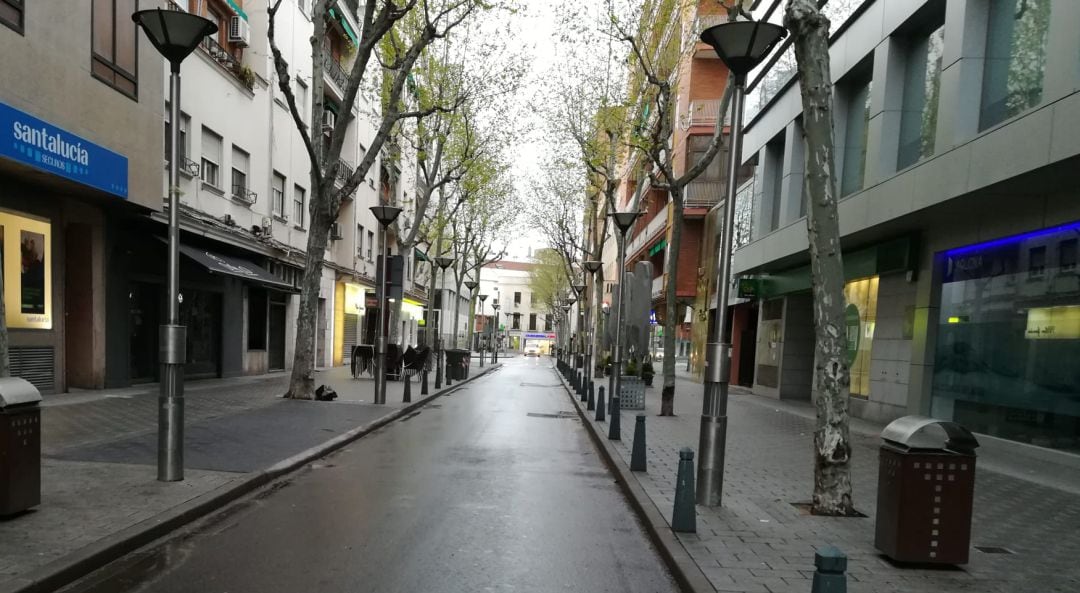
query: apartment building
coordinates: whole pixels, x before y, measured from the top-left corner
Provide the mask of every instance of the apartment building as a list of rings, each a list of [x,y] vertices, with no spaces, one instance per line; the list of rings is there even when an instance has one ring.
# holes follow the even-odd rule
[[[488,295],[488,299],[478,311],[475,327],[476,335],[474,347],[488,347],[496,339],[501,351],[521,352],[527,346],[536,346],[541,354],[548,354],[556,344],[556,334],[555,319],[531,289],[531,271],[536,264],[531,261],[515,261],[507,260],[488,264],[481,269],[478,293]],[[492,306],[496,301],[500,306],[497,316]]]
[[[156,216],[161,210],[163,67],[161,58],[130,19],[135,1],[97,0],[82,2],[26,2],[11,0],[0,2],[0,179],[0,251],[3,261],[4,291],[12,373],[30,381],[46,394],[74,388],[104,388],[109,365],[114,363],[116,345],[130,338],[119,322],[129,314],[128,294],[116,278],[121,267],[115,261],[123,219]]]
[[[881,422],[914,412],[956,421],[984,435],[1074,453],[1080,450],[1080,377],[1073,363],[1080,354],[1080,276],[1077,269],[1080,210],[1076,169],[1080,162],[1080,39],[1073,25],[1080,21],[1080,4],[1071,0],[865,0],[834,16],[830,53],[835,94],[836,173],[846,283],[852,414]],[[813,334],[802,176],[804,152],[800,122],[801,102],[788,47],[781,44],[749,97],[743,162],[757,164],[756,175],[742,186],[735,206],[740,220],[733,263],[738,288],[733,297],[733,381],[777,398],[810,398]]]

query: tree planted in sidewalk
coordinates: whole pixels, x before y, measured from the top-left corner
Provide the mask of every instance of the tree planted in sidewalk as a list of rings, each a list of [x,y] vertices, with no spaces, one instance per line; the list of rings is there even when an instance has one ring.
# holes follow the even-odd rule
[[[491,3],[481,0],[367,0],[359,4],[360,33],[342,94],[340,114],[333,125],[324,130],[320,124],[326,104],[324,66],[332,57],[325,41],[331,8],[338,5],[332,0],[314,0],[311,12],[314,31],[310,38],[312,69],[310,114],[303,114],[295,96],[289,66],[277,44],[275,23],[281,0],[275,0],[269,9],[268,36],[278,88],[285,99],[310,161],[309,225],[297,323],[295,354],[287,397],[310,400],[314,395],[315,335],[317,306],[325,252],[331,226],[336,221],[343,202],[355,192],[381,154],[384,145],[399,122],[453,109],[454,105],[416,103],[410,108],[403,108],[402,95],[413,67],[425,50],[475,14],[489,8]],[[377,132],[359,164],[352,171],[344,170],[341,156],[349,127],[356,118],[353,107],[364,88],[380,88],[380,81],[386,81],[380,113],[371,115]],[[382,44],[391,35],[391,52]],[[339,188],[335,181],[344,178]]]
[[[808,208],[806,220],[809,240],[815,328],[814,380],[813,391],[816,414],[814,437],[814,486],[812,510],[815,514],[841,516],[854,514],[850,473],[851,446],[849,431],[849,387],[850,383],[845,315],[844,281],[835,179],[835,160],[833,132],[833,87],[830,75],[829,37],[830,21],[821,12],[815,0],[788,0],[783,24],[792,33],[803,108],[803,130],[805,142],[805,191]]]

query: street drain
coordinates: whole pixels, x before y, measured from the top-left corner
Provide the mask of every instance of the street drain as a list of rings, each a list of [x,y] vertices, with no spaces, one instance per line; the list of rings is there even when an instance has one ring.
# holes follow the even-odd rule
[[[974,546],[975,549],[983,553],[990,554],[1003,554],[1012,555],[1016,553],[1004,547],[994,546]]]
[[[552,418],[556,419],[563,418],[576,418],[577,414],[567,411],[560,411],[554,414],[546,413],[535,413],[533,412],[527,413],[527,417],[548,418]]]

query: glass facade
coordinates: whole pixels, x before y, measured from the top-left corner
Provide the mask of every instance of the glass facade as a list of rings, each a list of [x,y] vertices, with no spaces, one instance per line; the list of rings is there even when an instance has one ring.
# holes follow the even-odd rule
[[[869,397],[871,384],[872,347],[876,325],[879,277],[872,277],[850,281],[845,284],[844,291],[846,306],[848,357],[850,372],[850,394],[854,396]]]
[[[945,252],[933,385],[932,412],[935,417],[954,420],[977,432],[1045,447],[1080,452],[1080,344],[1080,279],[1076,267],[1076,247],[1080,232],[1079,223]]]
[[[930,34],[912,41],[907,58],[897,169],[903,169],[934,153],[944,41],[944,27],[942,26]]]
[[[847,86],[849,99],[847,104],[841,184],[841,196],[845,196],[862,189],[864,184],[870,109],[871,80],[866,78],[852,81]]]
[[[1052,0],[995,0],[989,4],[989,11],[980,118],[980,130],[991,127],[1036,105],[1041,102]]]

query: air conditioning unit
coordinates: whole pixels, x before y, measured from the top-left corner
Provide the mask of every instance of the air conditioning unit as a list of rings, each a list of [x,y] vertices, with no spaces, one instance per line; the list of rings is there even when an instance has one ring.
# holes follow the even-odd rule
[[[336,124],[336,114],[332,111],[326,109],[323,113],[323,133],[330,134],[333,130]]]
[[[272,219],[269,217],[263,217],[261,220],[261,225],[263,229],[263,233],[265,237],[273,237],[273,230]]]
[[[342,239],[341,231],[339,223],[335,223],[337,222],[331,224],[329,231],[329,236],[330,240],[336,241]]]
[[[250,40],[250,26],[248,21],[239,16],[232,16],[229,23],[228,34],[228,41],[244,47],[248,47]]]

